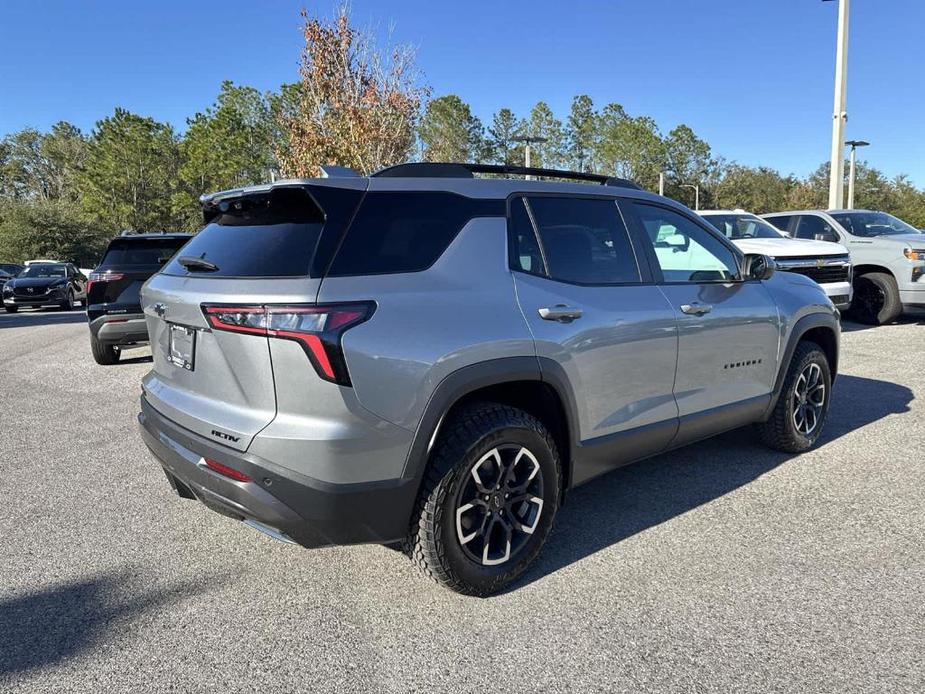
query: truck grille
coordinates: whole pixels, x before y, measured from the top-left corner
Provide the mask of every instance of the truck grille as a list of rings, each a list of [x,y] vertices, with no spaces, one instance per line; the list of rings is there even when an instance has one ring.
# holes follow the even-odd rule
[[[784,271],[798,273],[806,276],[821,284],[825,283],[844,282],[849,281],[849,268],[846,266],[831,266],[822,268],[812,267],[781,267],[780,269]]]
[[[851,268],[849,256],[826,256],[821,257],[789,257],[776,259],[779,270],[801,274],[810,278],[819,284],[851,281]]]

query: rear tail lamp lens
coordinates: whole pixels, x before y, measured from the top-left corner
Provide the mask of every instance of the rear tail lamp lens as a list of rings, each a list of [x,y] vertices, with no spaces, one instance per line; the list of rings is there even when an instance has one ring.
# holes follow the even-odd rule
[[[208,458],[202,458],[208,468],[224,476],[239,482],[248,482],[252,481],[252,478],[241,472],[219,462]]]
[[[106,272],[92,272],[89,274],[88,281],[85,288],[85,291],[88,295],[94,283],[99,282],[105,282],[121,280],[124,276],[123,273],[104,271]]]
[[[210,326],[215,330],[234,332],[291,340],[299,343],[311,361],[320,378],[342,385],[349,386],[350,380],[341,346],[342,335],[347,330],[369,319],[376,307],[372,302],[306,306],[263,305],[259,306],[233,306],[203,305],[203,310]]]

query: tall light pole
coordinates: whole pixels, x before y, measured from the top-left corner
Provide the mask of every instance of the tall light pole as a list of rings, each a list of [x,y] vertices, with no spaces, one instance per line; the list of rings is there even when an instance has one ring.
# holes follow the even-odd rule
[[[850,0],[837,0],[839,5],[836,56],[834,103],[830,174],[829,208],[833,209],[841,207],[844,196],[844,160],[843,151],[844,131],[847,118],[846,103],[849,8]]]
[[[848,195],[846,209],[854,209],[855,180],[856,176],[856,148],[869,146],[869,142],[861,140],[851,140],[844,143],[851,147],[850,154],[850,160],[848,186]]]
[[[680,184],[679,183],[680,187],[693,189],[695,192],[695,211],[699,211],[699,185],[693,184]]]
[[[525,143],[525,165],[527,168],[531,167],[531,144],[539,144],[547,142],[548,138],[533,136],[521,136],[512,138],[516,142],[521,142]],[[530,181],[533,177],[527,174],[526,179]]]

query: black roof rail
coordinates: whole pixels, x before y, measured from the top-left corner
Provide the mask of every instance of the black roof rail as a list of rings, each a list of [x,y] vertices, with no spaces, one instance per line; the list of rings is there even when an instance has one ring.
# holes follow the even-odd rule
[[[602,185],[622,187],[643,190],[639,185],[626,179],[591,173],[523,166],[461,163],[414,162],[392,166],[371,174],[371,177],[410,177],[433,178],[474,178],[474,174],[513,174],[594,182]]]

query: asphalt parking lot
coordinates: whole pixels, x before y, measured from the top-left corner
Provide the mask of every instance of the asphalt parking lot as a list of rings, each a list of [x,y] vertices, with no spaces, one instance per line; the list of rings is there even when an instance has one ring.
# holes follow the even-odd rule
[[[286,546],[174,495],[134,430],[140,377],[151,367],[144,348],[116,367],[98,367],[91,358],[83,314],[42,311],[0,317],[0,691],[524,691],[925,691],[925,326],[916,319],[874,330],[846,323],[842,346],[842,368],[822,446],[795,458],[762,449],[742,430],[623,469],[573,493],[543,555],[524,581],[502,596],[481,600],[457,596],[422,580],[400,554],[377,546],[307,550]]]

